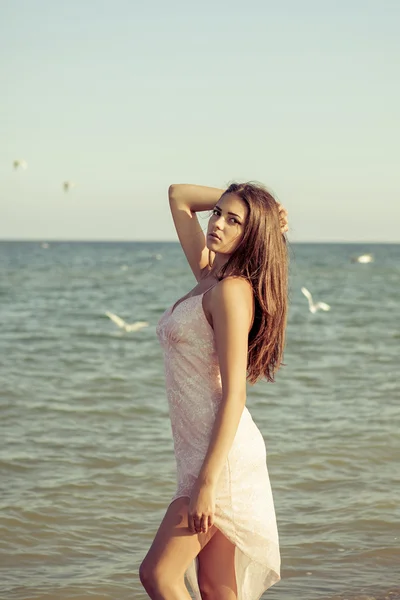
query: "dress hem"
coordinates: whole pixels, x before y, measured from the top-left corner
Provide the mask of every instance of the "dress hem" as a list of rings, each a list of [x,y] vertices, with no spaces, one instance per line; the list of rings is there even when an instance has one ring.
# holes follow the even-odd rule
[[[218,525],[214,524],[217,529],[237,548],[238,548],[243,555],[250,560],[262,566],[266,566],[275,574],[277,578],[273,585],[281,580],[280,576],[273,568],[269,567],[267,563],[262,562],[255,558],[251,556],[240,548],[238,544],[231,539]],[[168,506],[168,507],[176,500],[182,498],[188,498],[190,501],[190,496],[187,494],[180,494],[173,497]]]

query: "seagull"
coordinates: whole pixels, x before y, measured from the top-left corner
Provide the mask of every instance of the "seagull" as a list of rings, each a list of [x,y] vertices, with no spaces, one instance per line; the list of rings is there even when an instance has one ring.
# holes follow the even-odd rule
[[[353,262],[356,262],[364,264],[368,263],[373,262],[373,255],[371,254],[365,254],[361,255],[352,259]]]
[[[77,186],[76,185],[74,182],[70,181],[64,181],[63,184],[64,191],[67,192],[71,189]]]
[[[308,289],[302,286],[301,290],[302,292],[308,300],[309,305],[309,309],[311,313],[315,313],[320,309],[324,311],[329,311],[331,307],[327,304],[323,302],[314,303],[312,297],[312,296]]]
[[[27,167],[28,166],[26,161],[23,159],[15,159],[13,162],[13,166],[16,171],[19,167],[20,168],[25,170]]]
[[[131,324],[126,323],[123,319],[112,313],[107,311],[105,314],[119,327],[123,329],[127,332],[137,331],[148,326],[148,322],[140,321],[135,322]]]

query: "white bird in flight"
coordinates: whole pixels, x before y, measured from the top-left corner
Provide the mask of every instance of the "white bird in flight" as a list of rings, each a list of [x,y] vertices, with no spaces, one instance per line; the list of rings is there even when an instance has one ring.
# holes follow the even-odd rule
[[[148,322],[140,321],[135,322],[131,324],[126,323],[123,319],[112,313],[107,311],[105,314],[119,327],[123,329],[127,332],[137,331],[148,326],[149,324]]]
[[[364,264],[368,263],[373,262],[373,255],[371,254],[363,254],[353,259],[353,262],[356,262]]]
[[[63,184],[64,191],[67,192],[71,189],[77,186],[76,185],[74,182],[70,181],[64,181]]]
[[[302,286],[301,290],[302,292],[308,300],[309,305],[309,309],[311,313],[315,313],[320,309],[324,311],[329,311],[331,307],[327,304],[323,302],[314,303],[312,297],[312,296],[308,289]]]
[[[20,168],[25,170],[27,167],[28,166],[26,161],[23,159],[15,159],[13,162],[13,166],[16,171],[19,167]]]

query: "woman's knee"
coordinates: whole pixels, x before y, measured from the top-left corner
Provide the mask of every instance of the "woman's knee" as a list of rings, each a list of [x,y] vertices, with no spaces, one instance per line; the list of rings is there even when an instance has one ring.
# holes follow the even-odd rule
[[[139,577],[143,587],[148,593],[150,597],[154,594],[164,592],[172,586],[172,582],[167,572],[157,565],[153,565],[144,560],[139,568]]]
[[[151,579],[151,571],[148,567],[144,560],[140,565],[139,570],[139,578],[142,585],[146,590],[150,583]]]
[[[200,576],[198,582],[202,600],[213,600],[213,592],[212,588],[207,580],[201,579]]]
[[[159,588],[159,577],[157,569],[146,561],[143,561],[139,568],[139,576],[141,583],[144,588],[148,593],[157,591],[157,588]]]
[[[198,582],[202,600],[237,600],[237,596],[235,592],[227,586],[223,585],[219,582],[213,581],[210,577],[205,574],[199,574]]]
[[[202,600],[225,600],[225,596],[221,594],[219,588],[218,590],[209,579],[204,577],[199,578],[198,582]]]

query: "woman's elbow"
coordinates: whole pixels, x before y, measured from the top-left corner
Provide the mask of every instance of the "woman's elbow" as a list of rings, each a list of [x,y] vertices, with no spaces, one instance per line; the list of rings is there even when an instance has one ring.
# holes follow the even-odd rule
[[[168,189],[168,193],[169,201],[176,200],[177,198],[177,194],[179,186],[178,184],[171,184]]]

